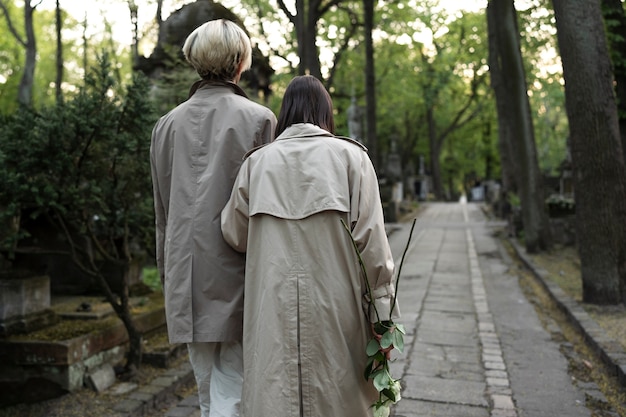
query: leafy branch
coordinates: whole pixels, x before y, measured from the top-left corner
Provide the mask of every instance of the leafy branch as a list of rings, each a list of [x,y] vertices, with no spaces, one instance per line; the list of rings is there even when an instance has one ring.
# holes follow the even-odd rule
[[[342,218],[341,222],[349,236],[358,259],[365,282],[370,305],[374,310],[377,321],[372,324],[373,335],[366,347],[366,354],[368,358],[364,373],[365,380],[372,380],[374,386],[379,394],[379,398],[372,406],[374,410],[374,417],[388,417],[390,412],[389,408],[391,404],[396,403],[401,399],[401,387],[400,380],[392,377],[389,367],[391,352],[395,348],[401,353],[404,348],[404,337],[406,333],[403,325],[394,323],[392,319],[392,315],[396,305],[400,275],[406,254],[408,250],[415,225],[416,219],[413,220],[408,239],[402,256],[395,283],[395,291],[388,319],[381,321],[379,313],[375,305],[372,289],[367,274],[366,268],[360,252],[350,230]]]

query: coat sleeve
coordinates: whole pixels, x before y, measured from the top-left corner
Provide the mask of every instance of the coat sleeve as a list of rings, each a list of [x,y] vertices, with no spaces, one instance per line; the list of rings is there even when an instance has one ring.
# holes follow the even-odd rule
[[[249,180],[248,172],[249,166],[248,160],[244,160],[236,179],[229,199],[221,213],[221,227],[223,236],[226,242],[234,249],[239,252],[246,252],[248,236],[249,208],[248,192]]]
[[[392,316],[390,313],[395,293],[394,282],[394,263],[385,228],[382,206],[377,177],[369,157],[365,155],[361,163],[361,173],[355,177],[359,178],[358,191],[352,195],[353,203],[358,208],[357,217],[351,219],[352,227],[352,234],[365,265],[374,303],[378,312],[378,319],[373,308],[369,308],[370,320],[373,323],[379,320],[384,321],[400,317],[397,301]],[[371,301],[367,293],[364,298],[365,306]]]
[[[152,138],[150,152],[151,174],[153,186],[153,190],[155,217],[156,252],[156,260],[162,287],[164,284],[164,278],[165,274],[164,267],[164,256],[165,234],[167,221],[166,212],[160,189],[159,180],[159,176],[157,166],[158,162],[155,153],[155,138],[157,127],[155,126],[152,134]]]

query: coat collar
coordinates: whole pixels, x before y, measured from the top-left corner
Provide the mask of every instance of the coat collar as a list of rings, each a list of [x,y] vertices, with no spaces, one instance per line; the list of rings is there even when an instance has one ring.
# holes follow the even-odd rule
[[[347,141],[358,146],[367,152],[367,149],[364,145],[357,141],[348,137],[336,136],[316,125],[308,123],[297,123],[286,128],[276,139],[276,141],[294,138],[313,137],[333,137]]]
[[[189,93],[188,98],[191,98],[196,91],[201,88],[207,86],[225,86],[231,88],[235,94],[248,98],[245,92],[236,84],[232,82],[219,80],[206,80],[202,79],[193,83],[190,89]]]
[[[329,132],[316,125],[308,123],[296,123],[286,128],[275,140],[281,140],[293,138],[314,137],[318,137],[322,136],[331,137],[334,136]]]
[[[286,128],[274,141],[279,141],[298,138],[330,137],[347,141],[357,146],[366,152],[368,151],[364,145],[353,139],[341,136],[336,136],[316,125],[308,123],[297,123]],[[251,154],[264,147],[271,145],[271,143],[266,143],[250,150],[244,155],[242,159],[248,158]]]

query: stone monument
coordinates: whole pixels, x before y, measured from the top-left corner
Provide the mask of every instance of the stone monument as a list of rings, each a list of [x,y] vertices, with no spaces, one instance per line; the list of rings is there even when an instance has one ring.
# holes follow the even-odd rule
[[[347,110],[347,114],[349,134],[350,137],[363,143],[364,139],[363,134],[363,111],[361,107],[357,104],[355,95],[351,99],[351,104]]]

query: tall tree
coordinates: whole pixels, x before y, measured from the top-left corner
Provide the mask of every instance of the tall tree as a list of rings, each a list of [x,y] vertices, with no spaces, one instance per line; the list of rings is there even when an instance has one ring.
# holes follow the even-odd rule
[[[132,56],[131,61],[134,69],[137,65],[139,60],[139,53],[138,49],[139,39],[138,13],[139,7],[135,0],[127,0],[130,16],[132,27],[132,39],[131,50]],[[157,19],[160,19],[160,14],[162,5],[162,1],[159,1],[159,4],[157,5],[157,9],[159,13]]]
[[[26,106],[30,106],[32,101],[32,92],[37,54],[37,48],[33,22],[33,15],[36,7],[40,4],[41,0],[35,4],[28,0],[24,0],[24,27],[25,39],[16,28],[12,20],[5,2],[7,0],[0,0],[0,8],[4,14],[10,31],[14,38],[25,48],[25,61],[17,97],[19,103]]]
[[[513,0],[490,0],[487,8],[492,8],[493,18],[488,20],[495,35],[491,40],[498,39],[494,48],[498,57],[491,60],[493,65],[489,71],[499,71],[499,80],[507,96],[506,113],[507,133],[510,133],[511,147],[518,162],[514,166],[517,185],[522,208],[522,218],[526,249],[530,254],[548,249],[551,244],[551,235],[548,216],[545,208],[542,176],[538,165],[533,123],[531,115],[524,68],[520,45],[520,33],[518,29],[517,16]],[[502,95],[496,95],[496,100],[503,99]]]
[[[435,75],[435,71],[426,59],[423,66],[428,69],[427,77],[423,79],[422,87],[426,93],[426,122],[428,129],[428,135],[430,154],[430,163],[434,195],[439,200],[447,199],[443,183],[443,174],[440,160],[444,144],[453,132],[458,130],[474,119],[481,111],[480,105],[474,105],[481,100],[479,87],[484,81],[484,77],[472,69],[472,78],[469,84],[469,91],[464,92],[466,97],[465,102],[461,107],[457,108],[451,118],[446,121],[446,126],[440,126],[436,120],[436,112],[439,104],[437,99],[441,92],[441,86],[434,80],[443,74]],[[448,79],[443,84],[449,84]],[[449,198],[452,195],[448,193]]]
[[[623,155],[619,133],[617,109],[614,93],[611,64],[604,29],[599,0],[553,0],[556,22],[558,42],[562,61],[565,84],[566,107],[570,126],[571,155],[574,172],[577,236],[583,286],[583,302],[601,304],[615,304],[626,300],[626,180]]]
[[[380,163],[378,152],[378,139],[376,133],[376,101],[374,51],[372,33],[375,26],[374,21],[374,10],[375,12],[374,0],[364,0],[364,18],[366,66],[365,64],[365,71],[366,110],[366,143],[369,149],[369,154],[375,168],[378,169]]]
[[[63,54],[62,31],[63,24],[62,17],[62,10],[60,6],[60,0],[56,0],[55,15],[56,38],[57,42],[56,53],[56,67],[55,90],[55,95],[57,102],[61,102],[62,100],[63,63]]]
[[[496,24],[496,18],[493,7],[488,5],[487,10],[488,30],[489,58],[490,76],[491,86],[494,92],[496,99],[496,109],[498,116],[498,148],[500,157],[503,191],[517,193],[517,186],[515,178],[515,172],[520,169],[514,167],[517,163],[517,159],[513,157],[514,153],[512,149],[512,135],[511,116],[512,110],[503,81],[505,74],[501,74],[498,56],[498,37],[495,30]]]
[[[626,160],[626,13],[624,9],[625,6],[621,0],[602,0],[602,7],[611,55],[613,67],[618,110],[618,115],[622,146],[625,162]]]
[[[297,7],[294,15],[285,4],[283,0],[278,0],[279,7],[286,15],[294,26],[296,34],[298,56],[300,60],[298,67],[298,74],[301,75],[308,73],[323,81],[321,70],[319,55],[319,51],[316,43],[317,27],[319,18],[326,12],[331,5],[335,5],[341,0],[334,0],[326,6],[322,7],[322,0],[296,0],[295,5]]]
[[[485,73],[482,69],[482,57],[467,53],[470,57],[469,61],[459,62],[458,58],[463,55],[465,48],[478,52],[481,43],[480,39],[474,39],[475,30],[479,29],[474,15],[469,14],[448,24],[450,31],[445,35],[432,39],[432,48],[424,44],[419,50],[421,71],[420,86],[424,97],[425,117],[430,156],[429,160],[434,194],[439,201],[452,197],[453,190],[444,191],[444,172],[441,159],[445,144],[453,134],[475,119],[482,110],[482,102],[485,96],[482,87],[485,83]],[[452,152],[448,152],[446,166],[451,169],[447,172],[449,184],[453,182],[451,177],[455,174],[456,166]],[[432,33],[436,33],[439,29],[433,17],[427,22]],[[459,99],[454,101],[455,105],[451,105],[455,96]],[[447,106],[441,106],[445,101]]]
[[[339,32],[341,36],[336,39],[338,46],[334,51],[333,65],[336,66],[341,55],[348,47],[350,39],[356,32],[355,28],[359,25],[352,8],[342,7],[346,0],[295,0],[295,13],[290,10],[283,0],[277,0],[279,7],[293,25],[296,35],[296,48],[299,59],[297,74],[310,74],[323,81],[327,89],[332,88],[328,81],[323,77],[320,59],[320,51],[318,45],[318,37],[320,33],[320,22],[326,16],[335,12],[347,14],[348,19],[344,21],[345,27]],[[260,8],[257,1],[255,7]]]

